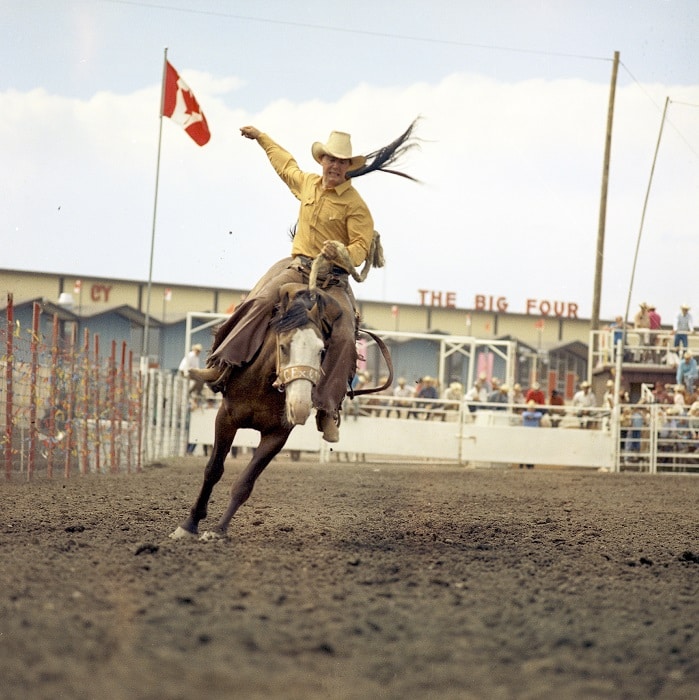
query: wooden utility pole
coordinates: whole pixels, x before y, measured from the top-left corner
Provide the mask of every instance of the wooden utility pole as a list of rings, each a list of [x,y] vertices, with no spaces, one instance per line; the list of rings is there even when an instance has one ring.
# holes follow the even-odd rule
[[[590,326],[592,331],[599,330],[599,320],[604,254],[604,248],[609,170],[615,95],[619,61],[619,52],[615,51],[614,55],[609,100],[606,131],[604,159],[599,213],[598,230],[596,251],[595,272],[592,309]]]

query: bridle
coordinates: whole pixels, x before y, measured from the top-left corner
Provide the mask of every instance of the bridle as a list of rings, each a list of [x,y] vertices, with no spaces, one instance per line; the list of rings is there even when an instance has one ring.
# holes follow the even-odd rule
[[[310,381],[314,387],[319,382],[321,370],[309,365],[292,365],[282,366],[281,349],[279,333],[277,334],[276,341],[276,378],[273,383],[273,387],[277,388],[279,392],[284,392],[287,385],[299,379],[304,379]]]

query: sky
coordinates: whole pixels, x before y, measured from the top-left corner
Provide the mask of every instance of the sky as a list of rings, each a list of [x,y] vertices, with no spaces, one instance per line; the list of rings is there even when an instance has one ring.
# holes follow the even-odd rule
[[[699,310],[699,72],[699,2],[692,0],[356,0],[349,2],[265,0],[243,3],[236,0],[0,0],[0,268],[146,281],[151,271],[154,283],[249,289],[272,263],[288,254],[298,203],[272,169],[259,145],[240,136],[239,127],[254,124],[292,153],[304,170],[319,171],[309,149],[333,130],[349,131],[355,152],[368,153],[396,138],[417,116],[420,145],[401,163],[420,183],[376,172],[354,180],[381,234],[387,265],[353,287],[358,298],[400,305],[421,303],[420,290],[452,296],[458,308],[475,308],[479,299],[504,298],[510,312],[525,313],[543,300],[577,303],[581,318],[592,314],[605,140],[614,52],[619,52],[605,226],[600,318],[636,313],[640,301],[655,303],[665,323],[671,322],[683,302]],[[213,137],[199,148],[176,123],[159,117],[164,48],[169,60],[194,92],[207,119]]]

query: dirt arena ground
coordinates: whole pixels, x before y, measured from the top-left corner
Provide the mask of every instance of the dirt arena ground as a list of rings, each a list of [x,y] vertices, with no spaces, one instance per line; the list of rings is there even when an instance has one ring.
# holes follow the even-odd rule
[[[3,506],[0,527],[0,696],[4,699],[294,699],[644,698],[699,698],[699,478],[677,475],[606,474],[571,470],[470,470],[451,465],[292,462],[283,455],[262,476],[251,498],[232,522],[229,540],[211,543],[169,540],[168,535],[184,517],[198,490],[205,459],[193,457],[147,467],[141,474],[46,479],[38,475],[30,485],[17,477],[0,485]],[[230,483],[245,460],[228,460],[226,475],[214,494],[209,516],[213,523],[222,512]]]

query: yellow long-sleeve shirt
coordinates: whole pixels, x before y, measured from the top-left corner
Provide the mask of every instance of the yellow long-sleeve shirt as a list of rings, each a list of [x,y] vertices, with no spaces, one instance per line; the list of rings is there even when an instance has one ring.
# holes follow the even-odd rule
[[[263,133],[256,140],[262,146],[275,170],[301,204],[297,227],[292,247],[292,255],[303,255],[314,258],[319,254],[325,240],[335,240],[344,244],[354,265],[358,266],[366,259],[374,233],[374,223],[368,207],[352,185],[351,179],[334,188],[324,189],[320,175],[302,171],[291,154],[274,142],[268,135]]]

